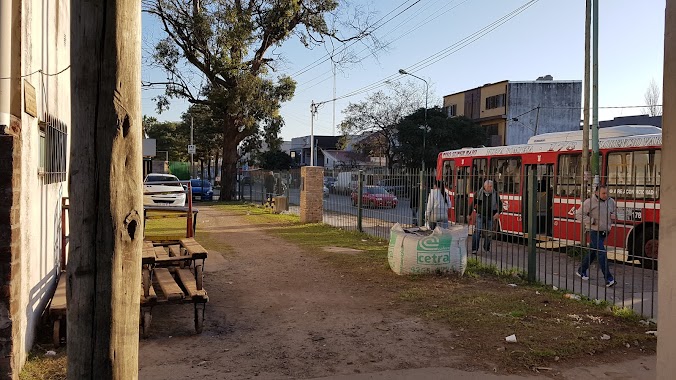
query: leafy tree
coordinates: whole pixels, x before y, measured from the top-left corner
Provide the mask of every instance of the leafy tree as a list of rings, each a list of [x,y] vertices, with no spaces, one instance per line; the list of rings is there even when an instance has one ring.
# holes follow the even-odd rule
[[[160,21],[167,36],[155,46],[154,61],[167,74],[167,81],[145,86],[162,85],[166,94],[157,98],[158,108],[163,109],[167,107],[171,98],[186,98],[189,102],[208,106],[212,111],[214,118],[222,123],[223,138],[222,153],[223,158],[222,183],[234,183],[239,143],[259,133],[261,128],[267,133],[278,133],[283,124],[279,111],[282,102],[288,101],[294,94],[296,83],[287,75],[272,76],[278,57],[273,50],[292,37],[296,37],[307,47],[319,46],[329,39],[344,42],[370,38],[368,14],[356,12],[343,23],[338,12],[338,0],[157,0],[143,0],[144,11],[156,16]],[[233,186],[222,186],[221,199],[231,200]],[[349,31],[350,36],[341,35],[340,29]]]
[[[156,118],[152,117],[144,116],[143,121],[143,128],[146,136],[156,140],[156,151],[167,151],[169,160],[172,161],[184,161],[188,159],[187,150],[187,145],[189,142],[189,135],[184,134],[182,122],[159,122]]]
[[[345,118],[339,127],[344,135],[353,134],[364,135],[364,139],[357,143],[357,149],[364,154],[371,156],[385,156],[390,169],[395,164],[397,140],[397,125],[405,116],[411,113],[422,104],[424,104],[424,91],[414,83],[398,83],[389,83],[389,91],[379,91],[371,95],[361,102],[355,103],[350,103],[344,111]]]
[[[436,107],[428,110],[427,123],[429,130],[425,137],[425,147],[423,151],[423,138],[424,130],[420,127],[425,124],[424,109],[419,110],[405,117],[397,126],[397,139],[399,143],[396,150],[402,165],[411,168],[420,168],[423,157],[427,168],[436,168],[436,161],[439,152],[467,147],[478,147],[486,142],[486,129],[474,123],[469,119],[462,117],[448,118],[440,108]]]
[[[287,153],[280,150],[272,150],[261,153],[259,156],[260,168],[268,170],[286,170],[290,169],[293,163],[292,157]]]

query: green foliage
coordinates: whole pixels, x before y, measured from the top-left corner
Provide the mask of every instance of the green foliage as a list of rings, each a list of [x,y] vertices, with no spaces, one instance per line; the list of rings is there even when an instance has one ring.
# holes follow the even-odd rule
[[[156,118],[144,116],[143,121],[144,132],[149,138],[156,139],[156,151],[168,151],[170,161],[182,161],[187,160],[187,146],[189,142],[189,130],[187,135],[184,133],[182,124],[177,122],[159,122]],[[163,153],[158,153],[158,159],[164,159]]]
[[[423,136],[424,132],[420,127],[425,124],[424,109],[419,110],[405,117],[397,126],[397,139],[399,143],[396,150],[402,165],[411,168],[418,168],[424,156],[426,167],[436,167],[436,161],[439,152],[467,147],[478,147],[486,142],[486,130],[465,117],[448,118],[439,107],[428,109],[427,116],[427,123],[430,131],[424,136],[425,144],[423,149]]]
[[[233,1],[214,0],[186,1],[143,0],[143,10],[160,20],[167,37],[156,44],[153,56],[154,61],[166,74],[166,82],[160,83],[165,89],[165,94],[156,98],[159,112],[166,109],[171,98],[184,98],[193,104],[209,107],[211,120],[222,130],[223,183],[234,181],[238,153],[238,145],[247,139],[249,147],[255,147],[261,139],[275,143],[275,138],[284,124],[279,112],[282,103],[292,99],[296,85],[295,81],[287,75],[272,76],[277,60],[272,51],[294,35],[308,47],[322,45],[327,37],[345,42],[354,39],[364,39],[370,35],[368,19],[362,20],[363,13],[357,12],[355,19],[339,24],[337,10],[339,2],[335,0],[271,0]],[[228,185],[222,189],[222,199],[230,199],[233,190]],[[346,38],[338,37],[350,34],[354,36]],[[328,24],[326,18],[333,20],[332,25]],[[145,83],[150,86],[159,84]]]
[[[293,162],[292,157],[285,152],[278,150],[274,151],[268,151],[264,152],[259,155],[259,164],[262,169],[278,171],[281,170],[286,170],[290,169]]]

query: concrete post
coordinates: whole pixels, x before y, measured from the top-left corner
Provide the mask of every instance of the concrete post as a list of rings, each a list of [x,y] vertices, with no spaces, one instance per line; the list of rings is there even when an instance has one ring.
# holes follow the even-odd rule
[[[306,166],[301,168],[301,181],[300,204],[300,217],[302,223],[319,223],[323,221],[323,185],[324,167]]]
[[[676,370],[676,325],[672,322],[676,311],[676,277],[670,275],[676,268],[676,256],[671,254],[676,243],[676,213],[667,211],[660,215],[659,265],[660,273],[665,275],[660,275],[658,285],[658,334],[657,357],[657,379],[672,379]],[[676,74],[676,0],[667,0],[666,7],[665,38],[664,42],[663,101],[662,162],[662,170],[665,174],[661,180],[661,206],[663,210],[676,210],[676,175],[664,170],[670,162],[676,162],[676,83],[673,79]]]

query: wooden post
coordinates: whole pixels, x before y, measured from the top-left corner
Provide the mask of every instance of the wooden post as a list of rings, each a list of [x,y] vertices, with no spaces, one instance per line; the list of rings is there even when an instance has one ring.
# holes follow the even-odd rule
[[[672,319],[676,310],[676,277],[670,275],[676,268],[676,256],[671,254],[676,243],[676,213],[665,211],[660,214],[659,238],[659,267],[660,275],[658,279],[658,332],[657,355],[657,379],[672,379],[676,370],[676,326]],[[676,0],[667,0],[664,45],[663,104],[662,154],[661,163],[664,174],[661,179],[661,207],[665,210],[674,210],[676,206],[676,175],[668,169],[676,159],[676,83],[673,79],[676,74]]]
[[[70,248],[67,272],[68,278],[67,297],[68,379],[138,379],[138,351],[141,280],[141,256],[143,233],[142,175],[141,68],[141,0],[109,0],[105,1],[71,0],[71,65],[72,123],[70,173]]]

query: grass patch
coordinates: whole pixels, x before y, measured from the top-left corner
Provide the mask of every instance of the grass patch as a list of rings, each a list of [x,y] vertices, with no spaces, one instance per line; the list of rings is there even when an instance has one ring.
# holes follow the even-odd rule
[[[626,307],[612,306],[611,308],[613,315],[619,318],[626,319],[631,321],[636,322],[640,321],[642,319],[641,316],[636,313],[631,309]]]
[[[46,357],[45,352],[47,351],[37,346],[30,354],[22,371],[19,376],[19,380],[59,380],[66,379],[66,372],[67,362],[66,349],[62,348],[55,350],[57,355],[53,357]]]
[[[465,276],[434,275],[397,276],[389,268],[387,261],[388,242],[358,232],[346,231],[321,224],[300,224],[296,220],[258,211],[245,213],[248,221],[255,224],[280,223],[277,227],[267,230],[272,234],[303,247],[337,268],[355,283],[367,283],[387,290],[382,297],[391,297],[389,303],[393,308],[447,325],[458,337],[456,348],[465,350],[471,363],[482,368],[492,370],[494,366],[504,370],[518,372],[528,368],[548,365],[556,359],[563,361],[605,355],[608,361],[620,353],[646,354],[655,351],[656,338],[645,334],[645,327],[640,325],[633,312],[609,308],[607,303],[588,300],[579,301],[564,298],[564,291],[554,291],[551,286],[527,283],[522,272],[515,270],[504,270],[470,259]],[[323,247],[342,247],[360,250],[364,253],[353,255],[324,252]],[[505,336],[516,334],[519,343],[505,344]],[[605,334],[611,336],[610,340],[600,339]]]

